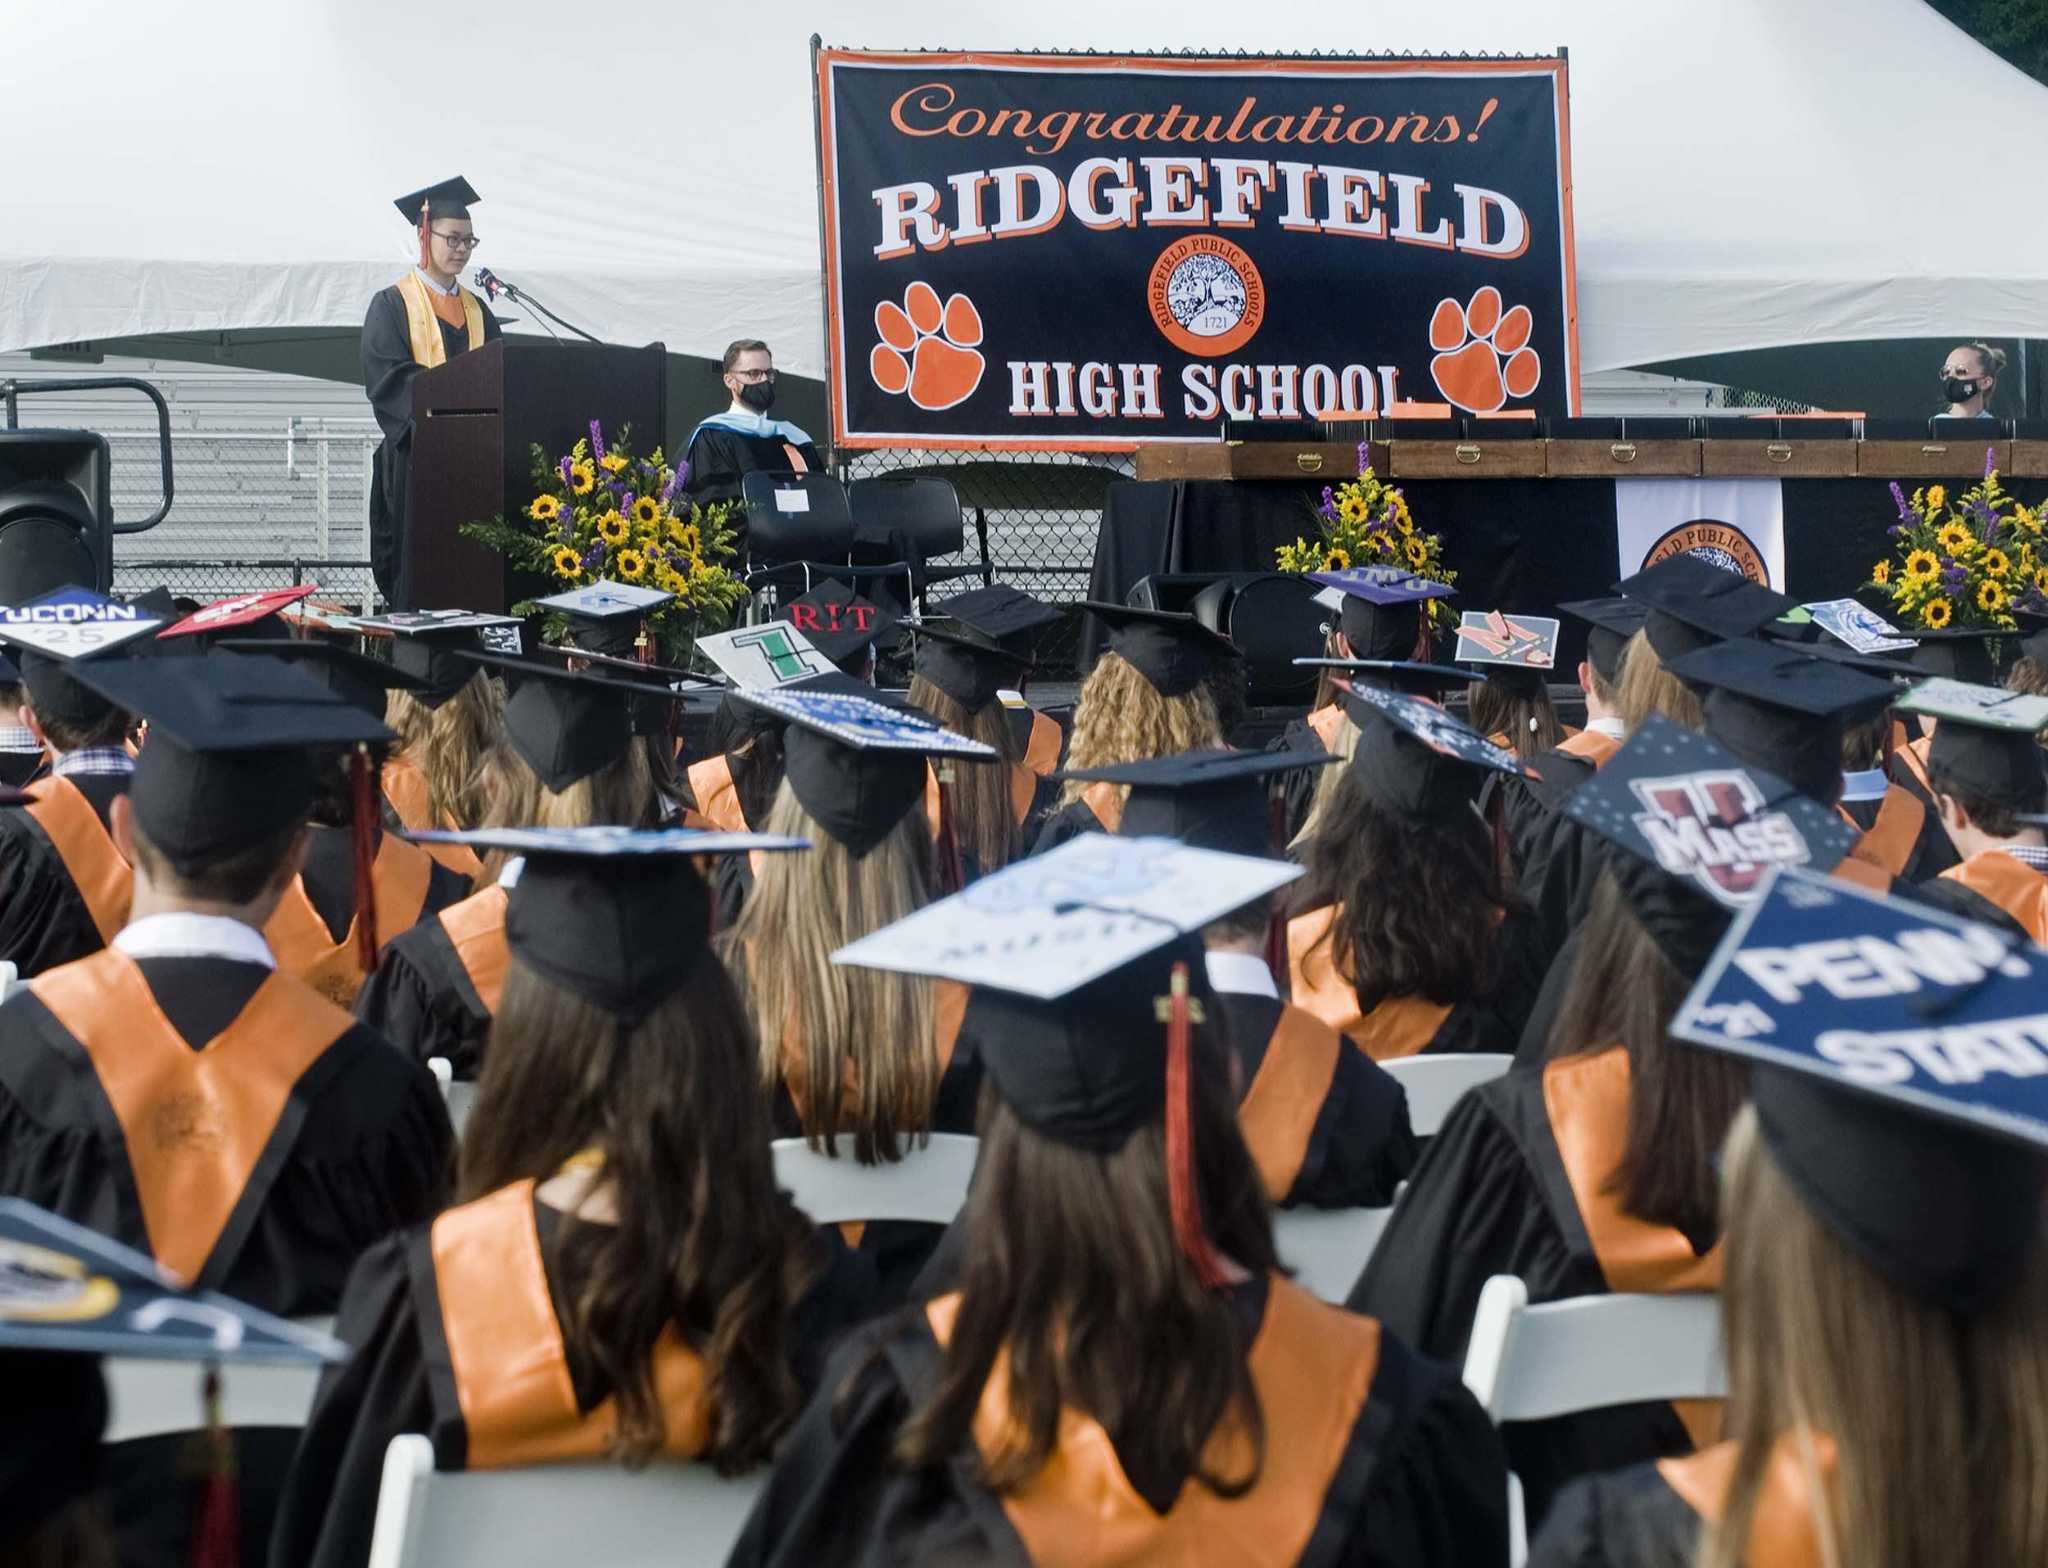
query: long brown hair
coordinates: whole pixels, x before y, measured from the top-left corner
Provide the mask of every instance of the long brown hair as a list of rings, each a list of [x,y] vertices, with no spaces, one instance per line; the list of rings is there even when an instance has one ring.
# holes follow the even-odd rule
[[[1341,906],[1323,940],[1331,945],[1335,971],[1354,986],[1362,1012],[1392,997],[1418,995],[1443,1004],[1489,995],[1498,981],[1498,922],[1516,903],[1506,886],[1486,826],[1468,810],[1428,823],[1397,818],[1375,805],[1348,765],[1326,767],[1328,793],[1318,797],[1316,831],[1301,844],[1306,873],[1295,908]]]
[[[1564,739],[1564,729],[1545,683],[1520,684],[1510,680],[1484,679],[1473,682],[1468,690],[1468,715],[1471,726],[1483,735],[1503,734],[1516,755],[1526,757],[1550,750]]]
[[[1693,982],[1668,959],[1631,911],[1612,872],[1603,872],[1594,889],[1575,964],[1548,1041],[1552,1059],[1622,1044],[1631,1064],[1626,1148],[1605,1189],[1619,1194],[1624,1211],[1642,1220],[1675,1227],[1696,1241],[1715,1234],[1717,1197],[1713,1159],[1747,1093],[1748,1071],[1737,1059],[1672,1043],[1666,1031]]]
[[[1165,697],[1134,666],[1112,650],[1103,651],[1084,683],[1077,704],[1065,767],[1070,770],[1097,768],[1162,757],[1224,744],[1214,699],[1206,683],[1176,697]],[[1079,800],[1089,786],[1085,781],[1071,780],[1064,785],[1060,803],[1063,807]]]
[[[1707,1531],[1699,1560],[1707,1568],[1741,1568],[1771,1448],[1783,1438],[1800,1454],[1803,1431],[1833,1440],[1838,1458],[1830,1482],[1810,1488],[1824,1503],[1818,1523],[1823,1563],[1861,1568],[1926,1568],[1957,1563],[2048,1563],[2048,1252],[2038,1228],[2020,1279],[1985,1310],[1965,1318],[1909,1295],[1868,1265],[1812,1213],[1760,1136],[1754,1109],[1745,1107],[1734,1120],[1723,1157],[1726,1249],[1721,1298],[1730,1387],[1725,1431],[1740,1447],[1720,1529]]]
[[[1700,698],[1665,667],[1643,628],[1636,630],[1625,647],[1613,702],[1627,732],[1632,734],[1650,714],[1657,713],[1686,728],[1699,731],[1705,723]]]
[[[1247,1367],[1249,1341],[1245,1321],[1229,1300],[1203,1287],[1174,1239],[1161,1123],[1142,1128],[1113,1154],[1092,1153],[1044,1137],[1028,1129],[989,1084],[982,1091],[980,1158],[960,1231],[966,1239],[960,1304],[935,1386],[903,1423],[895,1443],[896,1459],[912,1469],[947,1462],[972,1445],[972,1425],[999,1353],[1008,1354],[1008,1443],[980,1467],[983,1481],[998,1491],[1016,1487],[1040,1469],[1054,1450],[1062,1407],[1086,1411],[1103,1425],[1136,1477],[1193,1477],[1223,1497],[1242,1495],[1256,1482],[1263,1462],[1265,1419]],[[1278,1268],[1264,1193],[1236,1122],[1214,1039],[1198,1026],[1190,1108],[1203,1228],[1220,1252],[1258,1276]],[[1244,1467],[1218,1474],[1203,1462],[1213,1432],[1230,1421]]]
[[[425,781],[435,822],[468,828],[481,822],[484,804],[476,789],[478,762],[502,732],[503,692],[498,680],[482,672],[469,680],[451,700],[431,710],[408,692],[394,691],[388,694],[386,720],[400,738],[399,755],[418,767]]]
[[[460,1191],[465,1202],[525,1179],[547,1180],[576,1152],[595,1145],[605,1154],[601,1180],[616,1206],[616,1224],[576,1223],[562,1229],[557,1271],[571,1292],[564,1332],[571,1364],[595,1367],[615,1394],[618,1411],[617,1455],[633,1466],[659,1452],[666,1428],[650,1362],[657,1339],[672,1325],[705,1362],[710,1392],[710,1461],[729,1474],[767,1460],[802,1397],[789,1366],[787,1324],[808,1278],[809,1226],[775,1187],[767,1110],[752,1079],[752,1039],[734,986],[708,950],[682,987],[631,1028],[513,958],[491,1031],[475,1109],[460,1154]]]
[[[1021,850],[1020,834],[1011,803],[1011,772],[1022,762],[1005,707],[994,701],[974,714],[923,675],[913,675],[907,699],[947,729],[997,748],[997,762],[956,764],[952,792],[954,833],[961,848],[975,857],[979,874],[993,873],[1017,858]]]
[[[929,900],[931,845],[925,812],[913,808],[882,842],[859,860],[815,822],[785,780],[769,813],[766,832],[811,840],[808,854],[768,855],[738,918],[720,937],[721,950],[742,981],[758,1042],[758,1082],[771,1095],[785,1083],[801,1112],[805,1136],[815,1148],[848,1131],[860,1164],[901,1158],[900,1137],[928,1133],[940,1076],[935,1045],[932,982],[925,978],[830,963],[835,949],[916,912]]]

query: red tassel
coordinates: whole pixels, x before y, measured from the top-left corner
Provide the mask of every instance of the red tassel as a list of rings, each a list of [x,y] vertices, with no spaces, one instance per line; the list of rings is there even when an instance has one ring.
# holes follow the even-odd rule
[[[418,225],[419,265],[423,271],[430,267],[431,259],[429,228],[431,219],[429,203],[423,201]]]
[[[376,777],[368,747],[360,744],[351,760],[352,828],[354,856],[355,910],[359,968],[366,974],[376,971],[379,950],[374,879],[376,812]]]
[[[1203,1230],[1194,1164],[1191,1099],[1191,1023],[1187,964],[1180,962],[1173,966],[1167,1012],[1165,1143],[1171,1216],[1176,1238],[1203,1288],[1216,1291],[1227,1283],[1226,1271]]]
[[[205,1424],[198,1436],[201,1454],[200,1478],[190,1557],[193,1568],[239,1568],[241,1510],[231,1434],[222,1422],[220,1408],[220,1374],[217,1367],[208,1367],[204,1383]]]
[[[939,790],[939,820],[935,850],[935,870],[941,896],[949,896],[964,887],[964,868],[957,841],[952,800],[953,771],[951,763],[938,765],[936,776]]]

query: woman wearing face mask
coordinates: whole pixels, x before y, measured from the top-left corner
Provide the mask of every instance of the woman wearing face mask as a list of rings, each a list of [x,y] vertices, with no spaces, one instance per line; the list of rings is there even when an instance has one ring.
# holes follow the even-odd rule
[[[1989,399],[2006,362],[2005,352],[1980,341],[1952,348],[1946,358],[1940,376],[1946,407],[1937,417],[1966,418],[1990,418]]]
[[[769,345],[759,340],[740,338],[727,347],[722,359],[722,381],[731,399],[728,410],[703,420],[691,435],[686,450],[686,495],[702,503],[738,501],[745,475],[752,472],[820,473],[825,463],[808,435],[791,422],[768,417],[776,398],[776,373]]]

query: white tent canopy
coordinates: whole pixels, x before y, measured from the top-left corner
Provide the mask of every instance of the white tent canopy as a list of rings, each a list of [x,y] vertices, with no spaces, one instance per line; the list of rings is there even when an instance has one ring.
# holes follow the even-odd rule
[[[481,190],[479,259],[602,337],[709,357],[737,334],[767,337],[785,368],[815,376],[823,368],[809,40],[886,47],[1538,52],[1569,46],[1583,366],[1599,371],[1713,352],[1842,339],[2039,334],[2048,252],[2048,210],[2034,196],[2039,148],[2048,145],[2048,90],[2006,66],[1916,0],[1714,0],[1467,0],[1138,5],[1119,0],[1045,0],[999,11],[924,0],[841,0],[827,7],[509,0],[481,9],[374,0],[222,0],[196,7],[71,0],[9,12],[11,154],[0,166],[0,350],[171,333],[357,328],[371,294],[407,266],[413,242],[390,197],[460,171]],[[1938,94],[1983,106],[1990,129],[1957,130],[1933,106]]]

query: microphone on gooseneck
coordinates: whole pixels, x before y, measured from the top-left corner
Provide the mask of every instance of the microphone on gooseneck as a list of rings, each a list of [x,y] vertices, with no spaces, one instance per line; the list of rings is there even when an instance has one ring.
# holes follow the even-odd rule
[[[477,267],[473,280],[478,288],[491,300],[495,300],[502,294],[516,296],[516,290],[501,280],[487,267]]]

